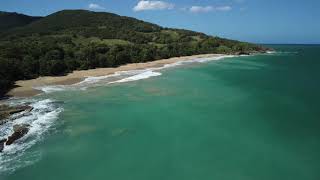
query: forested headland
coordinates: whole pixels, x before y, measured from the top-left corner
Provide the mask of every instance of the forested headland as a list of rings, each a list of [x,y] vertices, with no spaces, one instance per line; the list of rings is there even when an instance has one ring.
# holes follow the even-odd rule
[[[135,63],[151,61],[173,57],[191,55],[212,53],[233,54],[257,52],[264,52],[268,50],[261,46],[249,43],[241,42],[207,35],[203,33],[180,29],[165,28],[157,25],[132,18],[104,12],[94,12],[83,10],[63,10],[44,17],[35,17],[14,13],[0,12],[0,97],[4,95],[14,84],[15,80],[22,80],[51,75],[54,76],[63,75],[74,70],[82,70],[103,67],[115,67],[129,63]]]

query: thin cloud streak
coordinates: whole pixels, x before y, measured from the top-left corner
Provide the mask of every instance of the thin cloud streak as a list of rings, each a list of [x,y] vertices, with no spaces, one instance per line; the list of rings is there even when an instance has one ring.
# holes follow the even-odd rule
[[[188,9],[188,10],[193,13],[205,13],[213,11],[228,11],[232,10],[232,7],[230,6],[193,6]]]
[[[133,9],[135,12],[151,10],[168,10],[173,9],[175,5],[174,4],[163,1],[149,1],[141,0],[143,1],[139,1],[138,3]]]
[[[102,6],[101,6],[98,4],[97,4],[92,3],[88,5],[89,10],[90,9],[101,10],[106,9]]]

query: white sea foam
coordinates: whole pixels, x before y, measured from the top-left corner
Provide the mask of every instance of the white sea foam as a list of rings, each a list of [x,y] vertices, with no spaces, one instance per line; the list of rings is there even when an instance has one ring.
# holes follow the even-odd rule
[[[265,53],[270,54],[275,54],[277,52],[275,51],[268,51]]]
[[[69,90],[84,90],[90,87],[105,85],[110,84],[128,82],[140,80],[162,75],[160,71],[164,69],[171,68],[178,66],[194,63],[204,63],[210,61],[216,60],[220,60],[224,58],[234,57],[236,56],[228,55],[224,55],[224,56],[204,58],[198,58],[187,60],[175,62],[176,63],[166,64],[161,67],[151,68],[139,70],[121,71],[116,72],[113,74],[108,75],[104,76],[92,77],[88,77],[82,81],[78,83],[71,85],[60,85],[50,86],[36,87],[34,88],[42,91],[46,93],[50,93],[55,92]]]
[[[57,85],[55,86],[48,86],[38,87],[34,87],[34,89],[37,89],[42,91],[46,93],[48,93],[60,91],[64,91],[67,87],[63,85]]]
[[[13,121],[10,121],[2,126],[0,126],[0,139],[6,138],[13,133],[13,126],[17,124],[26,124],[30,125],[28,133],[23,137],[11,145],[5,146],[3,151],[0,155],[0,174],[5,173],[9,173],[13,171],[18,168],[26,166],[34,162],[39,158],[39,154],[36,152],[27,152],[26,150],[31,147],[42,139],[44,134],[54,123],[60,113],[63,109],[57,106],[55,102],[49,99],[44,100],[36,101],[31,102],[30,106],[34,108],[28,115],[24,116]]]
[[[122,79],[117,81],[111,82],[110,83],[110,84],[115,83],[121,83],[126,82],[135,81],[143,79],[146,79],[152,77],[159,76],[162,74],[159,72],[154,72],[150,70],[148,70],[148,71],[140,73],[140,74],[135,75],[125,78]]]
[[[271,55],[282,55],[295,54],[299,54],[299,52],[297,51],[267,51],[266,54]]]
[[[109,79],[107,78],[115,77],[119,75],[119,72],[116,72],[116,73],[109,75],[94,77],[95,76],[91,77],[88,77],[84,80],[76,84],[73,85],[78,85],[91,84],[96,83],[102,80]]]
[[[85,90],[89,87],[88,86],[84,84],[83,85],[77,84],[73,84],[75,85],[56,85],[48,86],[34,87],[34,89],[40,90],[47,94],[56,92],[67,91],[65,90],[72,91],[81,90]],[[92,81],[91,84],[93,84]]]

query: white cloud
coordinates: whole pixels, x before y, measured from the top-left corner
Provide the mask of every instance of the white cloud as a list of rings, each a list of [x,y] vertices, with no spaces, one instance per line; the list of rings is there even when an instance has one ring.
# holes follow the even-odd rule
[[[96,4],[92,3],[88,5],[89,10],[90,9],[94,9],[99,10],[106,9],[102,6],[101,6],[98,4]]]
[[[230,6],[214,6],[216,7],[212,6],[193,6],[189,8],[189,11],[193,13],[202,13],[214,11],[228,11],[232,10],[232,7]]]
[[[215,10],[218,11],[228,11],[232,10],[232,7],[230,6],[218,6],[220,7],[215,7]]]
[[[139,1],[137,5],[132,9],[137,12],[137,11],[154,10],[161,10],[172,9],[174,8],[174,4],[162,1],[148,1],[143,0]]]
[[[189,9],[191,13],[192,12],[195,13],[205,12],[209,12],[214,10],[215,9],[211,6],[204,6],[206,7],[200,6],[193,6]]]

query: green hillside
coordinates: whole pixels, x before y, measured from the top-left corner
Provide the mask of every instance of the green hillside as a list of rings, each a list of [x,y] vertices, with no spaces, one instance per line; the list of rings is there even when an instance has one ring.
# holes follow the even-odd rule
[[[39,76],[50,75],[62,75],[77,69],[88,69],[102,67],[115,67],[123,64],[143,62],[172,57],[210,53],[220,53],[231,54],[257,52],[262,52],[266,50],[262,47],[253,44],[230,40],[206,35],[202,33],[187,30],[166,28],[129,17],[120,16],[115,14],[102,12],[94,12],[83,10],[64,10],[42,18],[30,18],[31,23],[9,25],[13,28],[0,32],[0,95],[3,95],[13,84],[15,80],[35,78]],[[6,18],[0,18],[0,24],[6,21]]]

